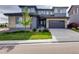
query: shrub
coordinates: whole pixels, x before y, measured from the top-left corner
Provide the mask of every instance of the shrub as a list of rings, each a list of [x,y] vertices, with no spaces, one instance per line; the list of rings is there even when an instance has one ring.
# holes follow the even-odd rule
[[[72,30],[76,30],[76,28],[72,28]]]
[[[71,23],[66,27],[70,29],[75,28],[77,29],[78,28],[78,24],[76,23]]]
[[[17,31],[12,32],[14,33],[18,33],[21,32],[22,33],[26,31],[20,30]]]
[[[35,28],[31,31],[36,32],[37,30]]]
[[[49,32],[49,30],[48,29],[44,29],[43,32]]]
[[[42,32],[42,30],[39,30],[39,32]]]

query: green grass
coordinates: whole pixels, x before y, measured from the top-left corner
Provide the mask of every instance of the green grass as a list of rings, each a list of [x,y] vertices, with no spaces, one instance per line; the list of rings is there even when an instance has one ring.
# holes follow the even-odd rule
[[[50,32],[32,32],[31,40],[32,39],[51,39],[52,37]]]
[[[35,32],[25,31],[27,32],[21,31],[17,31],[15,32],[10,32],[0,33],[0,40],[29,40],[29,39],[33,40],[36,39],[34,40],[43,39],[51,39],[52,37],[50,32]]]

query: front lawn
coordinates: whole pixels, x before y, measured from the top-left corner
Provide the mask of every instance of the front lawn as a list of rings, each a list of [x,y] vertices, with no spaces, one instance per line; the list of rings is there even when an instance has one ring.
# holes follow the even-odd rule
[[[31,40],[29,39],[33,40],[36,39],[34,40],[43,39],[51,39],[52,37],[50,32],[35,32],[25,31],[27,32],[23,31],[17,31],[15,32],[10,32],[0,33],[0,40]]]
[[[50,32],[32,32],[31,40],[32,39],[51,39],[52,37]]]

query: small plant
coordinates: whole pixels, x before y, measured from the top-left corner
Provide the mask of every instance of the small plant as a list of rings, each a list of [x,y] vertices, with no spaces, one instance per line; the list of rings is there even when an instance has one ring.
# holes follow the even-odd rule
[[[35,27],[32,31],[35,32],[37,31]]]
[[[27,27],[27,26],[31,24],[31,18],[28,12],[28,8],[24,8],[23,10],[22,17],[23,15],[23,20],[22,21],[18,21],[25,27],[25,32]]]

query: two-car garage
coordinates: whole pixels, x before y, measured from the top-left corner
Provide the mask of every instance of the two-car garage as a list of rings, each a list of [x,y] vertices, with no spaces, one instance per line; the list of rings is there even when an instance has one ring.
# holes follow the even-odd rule
[[[67,21],[67,18],[47,18],[47,23],[48,21],[47,26],[49,28],[66,28],[67,24],[66,25]]]
[[[61,20],[49,20],[49,28],[65,28],[65,21]]]

